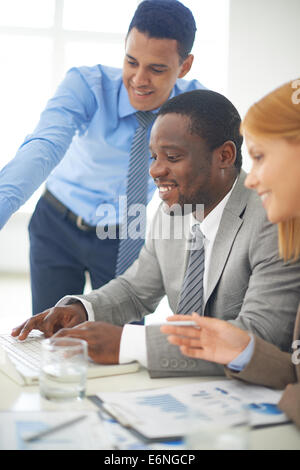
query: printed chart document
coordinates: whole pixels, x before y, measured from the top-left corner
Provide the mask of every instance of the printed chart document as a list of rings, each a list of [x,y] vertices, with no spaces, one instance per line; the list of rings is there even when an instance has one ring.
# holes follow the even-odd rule
[[[148,440],[171,439],[183,437],[188,432],[189,422],[188,417],[195,406],[198,412],[201,408],[201,418],[209,423],[218,422],[225,412],[229,417],[235,403],[246,406],[249,412],[249,420],[252,427],[266,426],[284,423],[289,421],[285,414],[277,407],[282,391],[277,391],[264,387],[246,384],[241,381],[226,380],[202,382],[178,386],[133,392],[105,392],[97,394],[99,405],[113,416],[124,426],[134,430]],[[232,425],[236,424],[237,417],[232,413]]]

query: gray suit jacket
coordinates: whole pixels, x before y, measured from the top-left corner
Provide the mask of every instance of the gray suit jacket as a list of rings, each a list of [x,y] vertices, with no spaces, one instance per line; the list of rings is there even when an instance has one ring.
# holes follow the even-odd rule
[[[300,288],[300,263],[285,265],[278,258],[277,228],[269,223],[261,203],[254,191],[244,188],[245,173],[242,171],[225,208],[214,244],[208,276],[208,290],[203,314],[231,321],[242,328],[253,331],[256,335],[286,350],[290,347]],[[146,241],[138,259],[124,274],[101,288],[83,297],[93,305],[95,319],[121,325],[139,319],[155,310],[163,296],[167,295],[172,312],[177,312],[178,301],[189,254],[187,237],[180,236],[177,221],[184,218],[167,216],[160,207],[153,219]],[[161,334],[157,325],[151,325],[146,328],[148,363],[149,372],[152,377],[187,375],[224,375],[223,367],[206,361],[186,358],[182,355],[177,347],[169,344],[165,335]],[[171,239],[162,239],[161,228],[170,227]]]

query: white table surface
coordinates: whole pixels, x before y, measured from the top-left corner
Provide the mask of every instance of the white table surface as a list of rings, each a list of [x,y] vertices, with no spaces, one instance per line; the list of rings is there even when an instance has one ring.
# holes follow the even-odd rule
[[[141,368],[138,372],[134,373],[88,380],[87,395],[92,395],[101,391],[122,391],[151,389],[202,381],[220,379],[220,377],[208,377],[173,378],[151,379],[148,374],[147,370]],[[6,376],[0,372],[0,411],[9,411],[13,412],[30,411],[58,410],[63,406],[62,410],[66,411],[66,404],[62,405],[52,403],[40,398],[38,386],[19,386]],[[292,424],[287,424],[261,429],[251,430],[251,449],[256,450],[272,450],[270,449],[282,450],[289,449],[300,450],[300,431]],[[85,399],[80,402],[69,404],[68,410],[93,410],[97,408],[90,400]]]

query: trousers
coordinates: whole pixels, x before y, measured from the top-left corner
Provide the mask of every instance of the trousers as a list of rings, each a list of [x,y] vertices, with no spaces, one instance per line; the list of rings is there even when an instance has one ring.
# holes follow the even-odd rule
[[[78,295],[83,293],[86,282],[86,273],[89,273],[92,289],[96,289],[102,286],[115,277],[115,273],[118,250],[119,240],[107,238],[102,240],[97,237],[96,231],[83,231],[68,219],[67,208],[65,212],[59,211],[54,207],[42,196],[38,202],[29,224],[30,254],[30,270],[32,301],[32,315],[37,314],[55,305],[64,295]]]

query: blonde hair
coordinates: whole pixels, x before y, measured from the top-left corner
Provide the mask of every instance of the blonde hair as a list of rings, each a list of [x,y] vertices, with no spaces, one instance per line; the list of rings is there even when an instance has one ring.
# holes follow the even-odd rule
[[[286,261],[291,260],[296,261],[300,256],[300,218],[295,218],[278,223],[278,235],[279,253],[282,258]]]
[[[292,143],[300,144],[300,77],[283,85],[273,91],[251,106],[245,116],[241,124],[241,133],[259,137],[280,139],[280,137]],[[291,259],[295,260],[300,257],[300,218],[295,218],[282,222],[278,223],[279,251],[280,255],[286,261]],[[300,197],[300,183],[299,185],[299,199]]]

